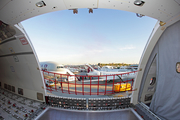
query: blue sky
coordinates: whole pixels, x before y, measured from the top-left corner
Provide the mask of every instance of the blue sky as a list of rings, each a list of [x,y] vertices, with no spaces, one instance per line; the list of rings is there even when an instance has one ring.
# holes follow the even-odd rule
[[[43,61],[53,61],[62,64],[80,64],[89,63],[93,64],[102,63],[139,63],[140,58],[144,49],[146,43],[154,27],[157,20],[145,16],[141,18],[138,18],[135,13],[117,10],[107,9],[95,9],[92,14],[88,14],[88,9],[78,9],[78,14],[73,14],[73,10],[63,10],[45,14],[28,19],[22,22],[22,23],[32,42],[38,56],[40,62]]]

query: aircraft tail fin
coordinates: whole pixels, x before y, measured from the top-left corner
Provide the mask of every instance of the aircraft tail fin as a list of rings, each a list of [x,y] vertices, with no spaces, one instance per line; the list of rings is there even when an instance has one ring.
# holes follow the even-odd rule
[[[97,71],[95,69],[88,64],[85,64],[86,69],[88,69],[88,73],[90,72]]]

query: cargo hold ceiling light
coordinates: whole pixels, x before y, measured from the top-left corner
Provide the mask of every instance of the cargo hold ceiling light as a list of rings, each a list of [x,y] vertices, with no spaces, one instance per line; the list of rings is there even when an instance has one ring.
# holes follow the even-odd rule
[[[139,6],[143,6],[145,2],[141,0],[135,0],[134,3],[134,5]]]
[[[41,2],[37,2],[36,5],[38,7],[43,7],[47,5],[43,2],[45,1],[39,1]]]
[[[136,16],[141,18],[141,17],[145,16],[144,15],[136,13]]]

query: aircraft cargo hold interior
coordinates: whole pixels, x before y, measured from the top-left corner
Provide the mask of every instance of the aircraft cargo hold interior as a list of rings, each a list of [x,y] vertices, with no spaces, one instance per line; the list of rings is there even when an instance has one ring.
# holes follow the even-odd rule
[[[39,120],[54,120],[58,119],[91,120],[89,119],[98,120],[116,119],[133,120],[143,119],[148,120],[161,120],[171,119],[175,120],[180,118],[180,106],[179,102],[180,96],[179,92],[180,76],[180,72],[179,68],[180,62],[179,52],[180,46],[180,0],[150,0],[130,0],[126,1],[120,0],[110,0],[106,1],[102,0],[58,0],[48,0],[40,1],[36,0],[32,1],[12,0],[1,0],[0,3],[0,84],[0,119],[23,120],[30,120],[34,119]],[[86,8],[89,13],[93,13],[93,9],[113,9],[131,12],[135,14],[139,17],[147,16],[156,19],[157,22],[153,30],[150,34],[141,57],[137,71],[130,72],[123,75],[124,73],[111,75],[112,79],[108,82],[108,75],[91,76],[85,75],[74,76],[69,73],[66,75],[66,79],[62,80],[64,76],[46,71],[42,70],[39,60],[30,38],[24,28],[21,22],[30,18],[47,13],[64,10],[71,10],[73,14],[79,14],[77,9]],[[119,85],[118,91],[124,93],[124,95],[113,97],[112,94],[115,94],[115,84]],[[136,78],[124,80],[127,75],[135,75]],[[54,79],[49,78],[48,74],[54,74]],[[55,83],[54,87],[50,87],[51,81]],[[90,81],[84,83],[85,79]],[[105,81],[100,81],[101,79],[105,79]],[[107,96],[111,93],[111,97]],[[91,83],[93,80],[94,84]]]

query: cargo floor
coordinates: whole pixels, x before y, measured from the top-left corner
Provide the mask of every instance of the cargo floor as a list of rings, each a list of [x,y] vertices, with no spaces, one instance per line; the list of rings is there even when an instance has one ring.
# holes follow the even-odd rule
[[[42,114],[42,115],[37,118],[37,120],[137,120],[142,119],[134,110],[130,108],[128,109],[119,110],[101,111],[87,111],[69,110],[59,109],[51,108],[50,108]]]

